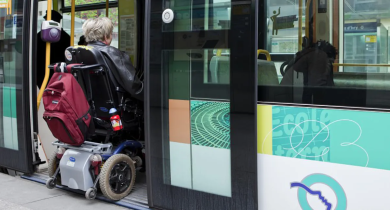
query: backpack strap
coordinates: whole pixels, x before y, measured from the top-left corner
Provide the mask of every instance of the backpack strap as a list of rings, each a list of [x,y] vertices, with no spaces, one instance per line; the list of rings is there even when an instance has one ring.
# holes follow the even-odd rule
[[[82,66],[84,64],[73,63],[75,64],[70,64],[66,65],[66,71],[70,73],[73,73],[73,68],[78,66]]]
[[[56,63],[52,66],[52,70],[55,72],[58,72],[59,70],[60,63]],[[49,67],[50,69],[50,66]]]

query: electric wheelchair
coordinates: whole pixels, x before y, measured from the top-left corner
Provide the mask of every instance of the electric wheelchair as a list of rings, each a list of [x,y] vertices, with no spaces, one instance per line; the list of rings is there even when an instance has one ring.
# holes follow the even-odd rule
[[[66,186],[72,189],[85,191],[85,197],[88,199],[95,199],[99,187],[104,196],[112,200],[120,200],[129,194],[134,186],[136,174],[136,170],[143,169],[144,163],[145,152],[143,140],[144,136],[143,107],[143,101],[135,98],[121,88],[112,73],[114,65],[110,64],[101,52],[88,46],[75,46],[67,48],[65,53],[68,64],[80,64],[72,67],[72,73],[82,88],[89,103],[93,120],[93,131],[81,146],[77,147],[66,144],[59,141],[53,142],[53,145],[58,146],[56,152],[50,157],[48,170],[50,178],[46,183],[46,186],[51,189],[58,185]],[[120,131],[114,131],[110,121],[110,115],[109,110],[115,108],[119,114],[123,127]],[[49,68],[54,69],[53,64]]]

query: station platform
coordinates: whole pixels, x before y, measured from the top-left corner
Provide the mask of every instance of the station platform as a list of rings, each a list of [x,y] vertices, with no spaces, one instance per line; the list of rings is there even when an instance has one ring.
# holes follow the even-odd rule
[[[95,200],[89,200],[85,199],[84,195],[80,193],[74,192],[68,189],[60,188],[56,188],[51,190],[47,189],[40,179],[36,176],[31,177],[25,176],[12,176],[0,173],[0,210],[71,210],[75,209],[92,210],[104,210],[108,209],[113,210],[140,209],[148,209],[141,206],[133,205],[123,201],[115,202],[111,203],[102,196],[101,195]]]

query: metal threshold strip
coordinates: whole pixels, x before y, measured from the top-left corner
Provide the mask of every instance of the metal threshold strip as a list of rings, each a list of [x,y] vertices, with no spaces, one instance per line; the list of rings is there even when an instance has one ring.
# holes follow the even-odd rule
[[[148,206],[147,207],[145,198],[146,194],[146,184],[136,184],[135,188],[131,194],[130,192],[130,195],[119,201],[113,201],[106,198],[103,195],[99,194],[96,198],[96,199],[110,203],[120,206],[136,210],[150,210]],[[46,181],[48,178],[47,172],[40,172],[36,173],[33,173],[35,174],[29,176],[25,175],[21,176],[21,178],[40,183],[45,185]],[[61,186],[56,186],[57,188],[84,195],[85,192],[77,190],[74,190],[67,187]]]

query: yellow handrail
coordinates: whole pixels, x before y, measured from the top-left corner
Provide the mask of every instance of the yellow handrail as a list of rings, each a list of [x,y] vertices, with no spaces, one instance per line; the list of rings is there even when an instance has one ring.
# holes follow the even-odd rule
[[[44,91],[48,82],[49,77],[50,73],[50,70],[48,66],[50,65],[50,54],[51,46],[49,42],[46,42],[46,51],[45,70],[45,75],[44,80],[41,86],[37,99],[37,108],[39,111],[40,104],[43,94]],[[51,20],[51,13],[52,7],[51,9],[52,4],[52,0],[48,0],[47,3],[47,21]]]
[[[390,64],[357,64],[343,63],[339,64],[341,63],[334,63],[333,66],[340,66],[355,67],[390,67]]]
[[[12,1],[10,0],[7,2],[7,15],[11,15],[12,13]]]
[[[302,25],[303,13],[302,9],[303,5],[303,0],[299,0],[299,20],[298,25],[299,23],[298,28],[298,47],[299,51],[302,50]]]
[[[257,56],[259,56],[259,54],[262,54],[266,55],[267,61],[271,61],[271,56],[269,52],[266,50],[261,49],[257,50]],[[222,50],[218,49],[220,50],[217,50],[216,55],[217,56],[221,56],[222,54]]]
[[[75,22],[75,0],[72,0],[71,3],[71,41],[70,46],[74,46],[74,32],[75,28],[74,30]]]
[[[109,0],[106,0],[106,17],[109,17]]]
[[[309,37],[309,33],[310,23],[309,24],[310,19],[309,15],[310,9],[311,0],[307,0],[306,4],[305,19],[305,29],[306,37]]]
[[[271,57],[270,53],[266,50],[259,49],[258,51],[257,49],[257,56],[259,56],[259,54],[262,54],[266,55],[267,61],[271,61]]]

